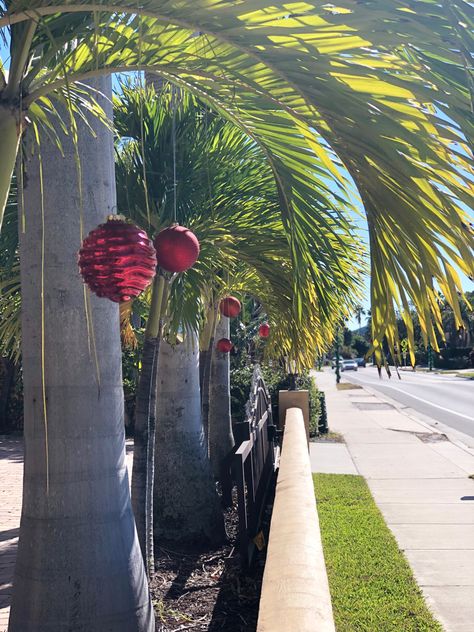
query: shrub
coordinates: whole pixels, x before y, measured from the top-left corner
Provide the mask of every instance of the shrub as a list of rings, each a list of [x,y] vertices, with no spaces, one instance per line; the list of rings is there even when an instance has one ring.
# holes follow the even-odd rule
[[[245,421],[245,405],[248,400],[253,371],[253,366],[246,355],[242,354],[239,358],[233,358],[231,370],[231,395],[232,417],[234,423]],[[261,369],[263,377],[271,398],[273,418],[276,423],[279,417],[278,402],[278,391],[289,389],[290,381],[288,374],[279,366],[262,365]],[[297,377],[297,388],[301,390],[309,390],[310,417],[310,435],[315,436],[318,432],[320,409],[319,392],[308,371]]]

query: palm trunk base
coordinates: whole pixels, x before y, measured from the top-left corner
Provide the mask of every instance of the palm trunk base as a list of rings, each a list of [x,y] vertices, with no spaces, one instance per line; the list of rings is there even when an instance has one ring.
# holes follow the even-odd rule
[[[201,415],[199,381],[199,353],[196,342],[189,335],[187,342],[174,346],[162,341],[158,377],[155,483],[154,508],[155,538],[158,542],[163,540],[184,544],[219,544],[225,539],[225,532],[219,499],[210,469],[205,439],[201,423]]]

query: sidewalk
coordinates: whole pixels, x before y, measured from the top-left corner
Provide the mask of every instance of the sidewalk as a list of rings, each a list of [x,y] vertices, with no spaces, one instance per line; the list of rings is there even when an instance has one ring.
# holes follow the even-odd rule
[[[23,475],[23,439],[0,436],[0,632],[6,632],[7,628],[12,591],[12,584],[17,547],[21,512]],[[132,440],[127,440],[127,464],[130,480],[133,458],[133,444]]]
[[[13,574],[17,545],[21,510],[23,465],[23,443],[21,439],[7,439],[0,436],[0,632],[7,630],[9,609],[11,599]]]
[[[352,468],[366,478],[375,500],[401,548],[405,553],[429,605],[447,632],[474,632],[474,480],[468,478],[474,473],[474,451],[451,442],[422,423],[407,416],[383,397],[376,396],[363,389],[337,391],[334,374],[328,371],[314,373],[319,388],[325,392],[330,430],[342,433],[346,441],[347,450],[337,444],[313,444],[311,448],[314,471],[351,473]]]

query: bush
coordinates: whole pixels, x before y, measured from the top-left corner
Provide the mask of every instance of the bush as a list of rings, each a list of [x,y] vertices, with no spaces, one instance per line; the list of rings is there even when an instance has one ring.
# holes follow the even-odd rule
[[[434,365],[436,368],[447,369],[462,369],[471,367],[469,356],[471,349],[472,348],[468,347],[449,348],[441,349],[440,354],[434,354]]]
[[[231,395],[232,417],[234,423],[245,421],[245,405],[249,396],[254,366],[248,362],[248,358],[243,354],[239,359],[233,359],[230,378],[231,384]],[[283,390],[288,390],[290,383],[290,379],[287,373],[279,366],[262,365],[261,371],[272,401],[272,410],[274,422],[278,422],[279,415],[278,404],[278,391]],[[318,429],[320,414],[319,392],[308,371],[297,377],[297,388],[301,390],[309,390],[310,420],[310,436],[318,435]]]

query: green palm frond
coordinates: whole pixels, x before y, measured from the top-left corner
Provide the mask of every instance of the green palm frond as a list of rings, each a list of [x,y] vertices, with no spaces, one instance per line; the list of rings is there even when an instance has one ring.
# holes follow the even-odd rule
[[[18,364],[21,353],[21,299],[19,263],[17,261],[7,272],[0,270],[0,354],[11,358]]]
[[[18,248],[18,224],[17,183],[14,176],[5,213],[4,222],[0,236],[0,355],[12,358],[17,364],[20,356],[21,330],[20,316],[21,312],[20,276]]]
[[[472,275],[474,235],[469,227],[469,207],[472,203],[473,74],[472,63],[472,6],[468,0],[359,0],[342,0],[337,6],[313,2],[279,3],[257,0],[210,2],[206,0],[146,0],[139,6],[127,0],[105,6],[104,2],[21,0],[3,5],[8,15],[0,18],[0,27],[11,28],[15,38],[11,63],[12,76],[23,75],[24,103],[30,107],[37,99],[64,85],[65,77],[83,79],[108,70],[152,69],[195,94],[244,130],[263,150],[276,178],[283,220],[290,235],[292,260],[302,272],[296,283],[303,286],[308,267],[317,286],[325,280],[303,244],[308,233],[316,247],[337,257],[337,245],[349,232],[342,206],[349,206],[347,170],[358,188],[367,216],[371,247],[374,344],[379,347],[385,332],[393,345],[395,308],[409,302],[416,304],[425,333],[433,339],[432,323],[439,321],[432,287],[440,285],[455,308],[461,285],[455,268]],[[325,224],[312,221],[315,207]]]
[[[206,297],[212,296],[211,304],[229,292],[252,292],[262,302],[275,323],[276,340],[283,340],[308,363],[316,348],[328,343],[331,336],[317,338],[323,329],[323,322],[332,322],[333,315],[348,311],[359,280],[357,268],[352,262],[359,246],[356,239],[335,240],[331,250],[323,250],[306,236],[307,253],[323,280],[315,285],[311,268],[300,269],[297,276],[303,281],[295,291],[295,270],[292,264],[290,244],[280,213],[280,202],[272,171],[258,145],[234,126],[217,116],[192,97],[180,93],[174,115],[169,86],[165,86],[159,95],[152,89],[142,91],[126,86],[115,104],[115,118],[119,139],[117,143],[117,181],[119,209],[144,225],[147,221],[143,176],[143,157],[140,139],[142,127],[144,136],[143,146],[153,229],[169,224],[173,219],[173,160],[171,135],[173,118],[176,122],[177,220],[191,228],[201,241],[201,252],[197,265],[174,281],[171,295],[170,326],[175,335],[178,330],[201,327],[206,314]],[[291,339],[296,334],[297,322],[301,331],[308,326],[309,335]],[[318,222],[320,213],[315,208],[312,221]]]

